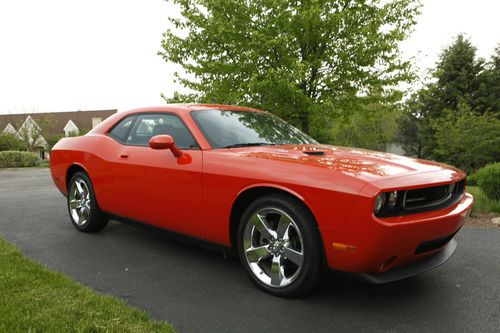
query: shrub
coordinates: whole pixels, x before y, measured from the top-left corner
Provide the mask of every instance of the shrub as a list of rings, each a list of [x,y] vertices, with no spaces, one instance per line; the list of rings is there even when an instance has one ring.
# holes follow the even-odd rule
[[[467,176],[467,185],[470,186],[477,186],[477,181],[476,174],[474,173]]]
[[[14,135],[9,133],[3,133],[5,134],[0,134],[0,151],[18,150],[22,150],[26,148],[24,142],[20,139]]]
[[[478,185],[485,195],[489,198],[493,200],[500,201],[500,163],[493,163],[495,164],[490,164],[478,170],[476,174],[476,178]]]
[[[38,162],[38,156],[34,153],[30,152],[16,151],[2,151],[0,154],[0,168],[21,167],[30,167],[37,166]]]

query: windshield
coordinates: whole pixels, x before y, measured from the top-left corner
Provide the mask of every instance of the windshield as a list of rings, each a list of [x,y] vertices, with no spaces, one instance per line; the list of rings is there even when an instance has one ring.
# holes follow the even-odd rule
[[[193,118],[200,129],[213,148],[229,148],[249,146],[293,144],[314,144],[318,143],[308,136],[279,118],[273,115],[261,112],[209,110],[191,112]]]

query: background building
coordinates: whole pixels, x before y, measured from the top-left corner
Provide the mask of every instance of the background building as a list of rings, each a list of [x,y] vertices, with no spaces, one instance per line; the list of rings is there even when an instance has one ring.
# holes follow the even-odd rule
[[[75,111],[65,112],[34,113],[22,114],[12,114],[0,115],[0,133],[10,133],[16,135],[28,144],[33,147],[33,151],[37,151],[41,159],[49,158],[47,152],[50,139],[71,136],[82,135],[86,133],[110,116],[116,113],[117,109],[105,110]]]

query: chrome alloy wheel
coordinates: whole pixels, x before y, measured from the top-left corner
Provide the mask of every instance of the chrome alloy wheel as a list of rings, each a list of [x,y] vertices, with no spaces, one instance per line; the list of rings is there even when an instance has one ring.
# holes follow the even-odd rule
[[[69,195],[69,208],[71,216],[73,220],[77,225],[82,226],[87,223],[89,219],[91,206],[90,193],[89,189],[86,183],[81,179],[76,179],[72,184],[70,188]]]
[[[291,284],[298,276],[303,266],[304,257],[303,240],[298,227],[291,217],[282,210],[275,208],[264,208],[253,214],[246,226],[243,237],[243,244],[245,257],[250,268],[255,277],[268,286],[276,288],[282,288]]]

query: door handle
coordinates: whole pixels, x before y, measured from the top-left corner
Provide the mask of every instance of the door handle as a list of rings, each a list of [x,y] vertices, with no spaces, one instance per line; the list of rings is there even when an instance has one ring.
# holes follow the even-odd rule
[[[121,153],[120,156],[120,158],[124,158],[124,159],[128,158],[128,154],[126,153]]]

